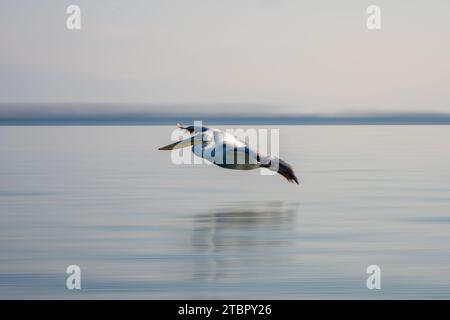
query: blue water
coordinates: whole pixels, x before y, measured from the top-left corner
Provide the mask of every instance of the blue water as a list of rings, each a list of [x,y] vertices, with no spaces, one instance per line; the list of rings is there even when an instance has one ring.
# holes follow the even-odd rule
[[[257,171],[232,171],[205,165],[173,165],[169,152],[157,151],[158,147],[170,143],[171,126],[90,126],[0,127],[0,298],[141,298],[145,299],[174,298],[212,299],[221,298],[272,298],[276,299],[317,298],[349,299],[354,298],[450,298],[450,126],[280,126],[280,156],[293,165],[301,182],[300,186],[287,183],[281,176],[263,176]],[[82,290],[69,291],[66,287],[66,266],[74,264],[81,267]],[[381,267],[381,290],[367,290],[366,267],[375,264]]]

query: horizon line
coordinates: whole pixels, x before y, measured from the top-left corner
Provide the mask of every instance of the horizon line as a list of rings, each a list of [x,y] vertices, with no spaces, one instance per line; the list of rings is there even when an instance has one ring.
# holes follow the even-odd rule
[[[353,124],[368,125],[392,125],[415,124],[446,125],[450,124],[450,112],[428,111],[354,111],[310,113],[290,112],[275,112],[258,111],[256,117],[251,111],[237,112],[202,112],[198,111],[184,112],[175,110],[167,111],[153,111],[142,107],[184,106],[181,104],[133,104],[111,103],[0,103],[0,125],[158,125],[173,124],[179,122],[191,123],[195,120],[200,120],[209,124],[261,124],[302,125],[349,125]],[[121,108],[105,109],[109,106],[135,106],[131,109]],[[236,106],[249,104],[219,104],[200,104],[204,105],[232,105]],[[85,108],[88,106],[102,106],[102,108]],[[70,106],[77,106],[82,108],[66,109]],[[185,106],[192,106],[195,104],[187,104]],[[259,104],[261,106],[267,106],[267,104]],[[251,104],[256,107],[258,104]]]

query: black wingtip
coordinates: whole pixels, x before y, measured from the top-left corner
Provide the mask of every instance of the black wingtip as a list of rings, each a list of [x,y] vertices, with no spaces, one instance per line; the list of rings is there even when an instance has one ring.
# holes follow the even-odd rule
[[[278,170],[277,172],[287,179],[290,183],[296,183],[298,186],[299,184],[299,183],[298,179],[295,174],[291,166],[283,160],[279,159],[278,162]]]

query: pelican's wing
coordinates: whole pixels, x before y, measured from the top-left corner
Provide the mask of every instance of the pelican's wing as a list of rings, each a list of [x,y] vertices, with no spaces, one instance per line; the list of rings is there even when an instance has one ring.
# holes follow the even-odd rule
[[[254,149],[250,147],[245,143],[228,133],[215,129],[214,132],[214,144],[217,146],[222,146],[226,151],[222,152],[220,156],[224,156],[222,163],[227,163],[224,167],[228,167],[236,169],[252,169],[256,167],[260,167],[267,168],[278,173],[291,182],[299,183],[297,178],[292,168],[288,163],[277,157],[270,157],[266,155],[260,154]]]
[[[234,144],[223,143],[225,144],[215,144],[211,146],[211,150],[209,153],[210,157],[204,154],[204,158],[206,158],[215,164],[220,165],[226,167],[238,169],[252,169],[260,165],[260,160],[258,154],[251,149],[244,145],[242,146],[232,145]]]
[[[260,160],[259,154],[252,148],[251,148],[245,143],[228,133],[218,130],[214,130],[214,144],[218,153],[219,158],[223,158],[222,162],[230,165],[234,164],[241,165],[255,165],[259,164]]]
[[[273,171],[275,171],[281,175],[285,178],[290,182],[299,184],[298,178],[297,178],[291,165],[281,159],[277,157],[269,157],[263,154],[259,154],[255,149],[249,147],[249,146],[232,135],[228,134],[229,135],[225,135],[225,143],[232,144],[235,148],[236,159],[237,163],[254,164],[258,164],[262,167],[269,168]]]
[[[233,153],[235,157],[236,164],[243,164],[256,165],[260,163],[260,158],[257,152],[245,145],[243,146],[238,146],[240,147],[235,146],[234,150],[230,148],[232,150],[228,151]]]

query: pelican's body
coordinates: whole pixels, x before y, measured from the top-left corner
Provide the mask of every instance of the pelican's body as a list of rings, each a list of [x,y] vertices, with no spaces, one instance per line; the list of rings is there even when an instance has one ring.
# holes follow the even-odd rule
[[[279,173],[285,177],[289,182],[299,183],[290,165],[278,158],[260,154],[255,150],[229,133],[213,128],[203,127],[182,127],[178,125],[179,128],[186,130],[192,135],[189,138],[158,149],[161,150],[170,150],[192,146],[192,151],[195,155],[208,161],[222,168],[240,170],[250,170],[260,168],[266,168]]]
[[[229,133],[213,128],[204,128],[206,129],[203,133],[203,142],[204,143],[192,146],[192,150],[195,155],[223,168],[242,170],[249,170],[259,168],[261,164],[256,153],[244,143]],[[219,154],[221,150],[223,152]]]

